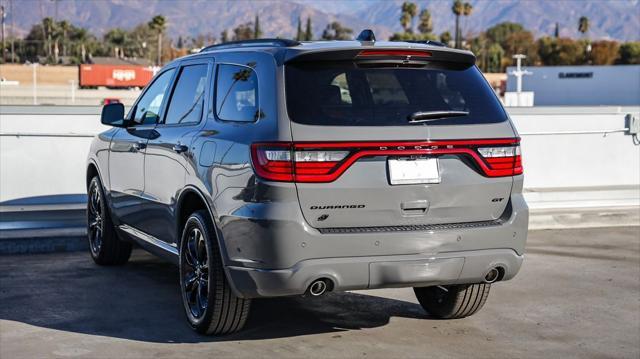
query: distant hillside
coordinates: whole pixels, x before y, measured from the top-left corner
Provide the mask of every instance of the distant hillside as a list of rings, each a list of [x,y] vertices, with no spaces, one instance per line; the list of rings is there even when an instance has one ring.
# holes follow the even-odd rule
[[[313,19],[313,31],[318,37],[328,22],[336,20],[353,29],[355,33],[364,28],[374,28],[379,39],[385,39],[400,28],[398,21],[402,0],[355,0],[347,1],[325,0],[292,0],[274,1],[222,0],[216,1],[194,0],[186,1],[128,0],[13,0],[14,14],[9,14],[6,20],[7,28],[14,24],[16,33],[23,35],[36,23],[46,16],[56,17],[60,20],[65,19],[86,28],[99,35],[114,27],[131,28],[139,23],[148,21],[153,15],[162,14],[168,18],[170,37],[210,34],[219,37],[220,32],[253,20],[256,14],[260,15],[261,24],[265,36],[291,37],[295,35],[298,17],[305,20],[308,15]],[[588,16],[591,24],[590,38],[608,38],[620,40],[640,40],[640,0],[537,1],[533,0],[467,0],[474,5],[473,15],[461,21],[465,33],[477,33],[495,24],[505,21],[519,22],[538,35],[552,34],[557,21],[560,25],[562,36],[578,37],[577,24],[579,16]],[[450,10],[451,1],[415,0],[421,10],[426,3],[431,12],[436,34],[448,30],[453,32],[454,18]],[[9,0],[0,0],[9,12]]]
[[[590,23],[589,38],[607,38],[627,41],[640,39],[640,2],[636,0],[560,0],[556,1],[544,0],[466,0],[474,6],[472,16],[460,18],[465,33],[477,33],[498,23],[506,21],[521,23],[524,27],[532,31],[538,36],[553,34],[556,22],[559,24],[561,36],[579,38],[578,21],[581,16],[588,16]],[[401,31],[399,23],[401,0],[386,1],[376,0],[365,9],[356,11],[351,14],[367,22],[389,27],[394,31]],[[456,21],[451,11],[452,1],[433,1],[419,0],[415,2],[421,10],[426,6],[431,11],[434,27],[434,32],[453,31]],[[322,4],[323,0],[316,0],[313,4]]]

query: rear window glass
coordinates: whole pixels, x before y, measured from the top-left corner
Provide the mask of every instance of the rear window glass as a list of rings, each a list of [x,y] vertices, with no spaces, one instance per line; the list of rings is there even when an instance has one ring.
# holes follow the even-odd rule
[[[433,111],[466,111],[469,115],[442,119],[428,123],[432,125],[470,124],[494,123],[505,121],[506,116],[499,102],[479,71],[475,66],[450,67],[436,64],[419,67],[377,66],[360,67],[352,62],[336,62],[332,63],[300,63],[286,65],[286,88],[288,113],[292,121],[303,124],[341,126],[390,126],[409,125],[408,116],[416,112]]]

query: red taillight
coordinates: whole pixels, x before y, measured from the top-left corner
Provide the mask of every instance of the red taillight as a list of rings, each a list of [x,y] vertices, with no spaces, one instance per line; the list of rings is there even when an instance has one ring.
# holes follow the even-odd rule
[[[522,174],[523,170],[521,162],[521,157],[519,144],[509,146],[481,147],[477,149],[480,154],[487,164],[494,176],[509,176]]]
[[[431,57],[432,53],[427,51],[407,50],[363,50],[356,56],[361,57],[387,56],[390,57]]]
[[[479,140],[410,141],[396,142],[325,142],[313,143],[305,142],[291,143],[287,142],[265,143],[254,143],[251,147],[253,165],[257,175],[267,180],[291,182],[332,182],[342,175],[348,168],[360,158],[375,156],[385,156],[460,154],[470,156],[480,168],[483,174],[488,177],[500,177],[517,175],[523,173],[518,139],[483,139]]]

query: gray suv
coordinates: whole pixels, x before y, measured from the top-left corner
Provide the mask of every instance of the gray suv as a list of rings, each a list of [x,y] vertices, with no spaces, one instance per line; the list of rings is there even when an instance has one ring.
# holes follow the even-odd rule
[[[299,295],[316,296],[332,291],[412,286],[422,307],[435,318],[461,318],[476,313],[486,301],[492,282],[513,279],[522,264],[528,225],[528,209],[522,195],[523,178],[518,133],[476,65],[473,53],[445,47],[437,43],[377,42],[367,37],[361,41],[300,42],[277,39],[254,40],[211,46],[165,65],[126,114],[121,103],[104,106],[101,122],[113,127],[95,137],[87,162],[88,230],[91,256],[100,265],[121,265],[128,260],[134,243],[179,265],[182,300],[189,324],[201,334],[223,334],[240,330],[246,322],[252,298]]]

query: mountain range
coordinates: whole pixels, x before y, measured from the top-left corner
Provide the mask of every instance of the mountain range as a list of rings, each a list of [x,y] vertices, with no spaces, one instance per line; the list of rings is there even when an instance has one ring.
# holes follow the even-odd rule
[[[0,0],[7,10],[6,25],[8,34],[25,35],[31,26],[47,16],[60,20],[65,19],[98,35],[114,27],[131,28],[157,14],[163,14],[168,20],[168,35],[173,38],[180,36],[212,35],[218,37],[223,30],[230,30],[241,24],[253,21],[256,15],[260,15],[260,23],[265,37],[294,37],[299,18],[304,23],[307,17],[311,18],[315,36],[319,37],[328,22],[337,21],[353,29],[355,36],[361,29],[370,28],[374,30],[378,39],[387,39],[392,33],[402,30],[399,23],[401,0],[228,0]],[[613,39],[623,41],[640,41],[640,0],[468,0],[473,6],[473,14],[460,20],[464,34],[476,34],[495,24],[506,21],[518,22],[538,36],[552,35],[558,22],[561,36],[578,37],[578,19],[582,16],[589,17],[590,29],[587,35],[593,39]],[[419,10],[426,8],[430,10],[436,35],[446,30],[453,33],[455,18],[451,11],[452,0],[416,0]]]

